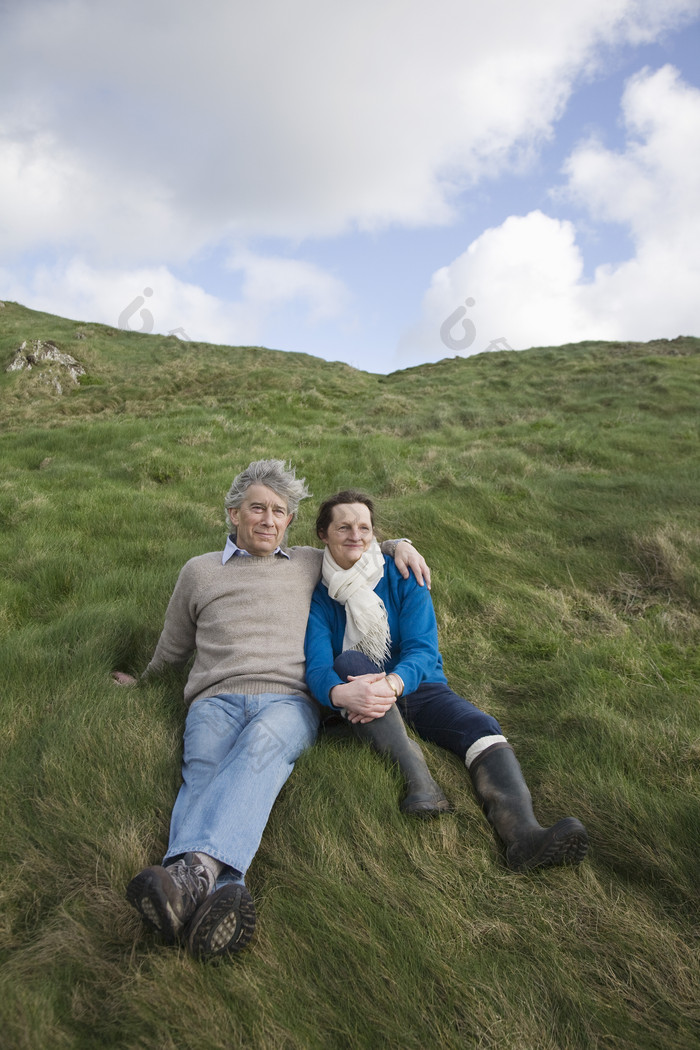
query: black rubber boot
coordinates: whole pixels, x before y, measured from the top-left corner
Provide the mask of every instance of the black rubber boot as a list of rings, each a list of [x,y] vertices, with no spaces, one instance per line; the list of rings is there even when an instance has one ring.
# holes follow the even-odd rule
[[[353,723],[353,730],[359,738],[370,743],[375,750],[389,756],[399,767],[407,783],[408,792],[400,806],[402,812],[426,817],[449,811],[449,804],[442,791],[429,772],[423,753],[419,745],[408,737],[403,719],[397,707],[393,704],[384,716],[363,724]]]
[[[484,751],[474,760],[469,770],[477,796],[483,807],[487,818],[506,845],[506,860],[510,868],[519,872],[534,867],[582,862],[588,849],[588,836],[584,826],[577,818],[567,817],[548,828],[542,828],[535,818],[530,793],[513,750],[509,744],[499,742]]]

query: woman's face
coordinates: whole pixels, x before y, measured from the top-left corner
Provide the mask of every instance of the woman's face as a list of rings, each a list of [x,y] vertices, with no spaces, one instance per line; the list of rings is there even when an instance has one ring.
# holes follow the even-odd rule
[[[322,541],[327,545],[334,560],[343,569],[351,568],[369,548],[374,537],[370,511],[364,503],[337,504],[332,510],[332,518],[326,534],[321,536]]]

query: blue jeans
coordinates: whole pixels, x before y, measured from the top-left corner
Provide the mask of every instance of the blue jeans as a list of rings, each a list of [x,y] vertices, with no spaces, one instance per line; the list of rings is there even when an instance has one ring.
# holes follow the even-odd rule
[[[315,741],[319,720],[319,708],[314,702],[296,695],[265,693],[259,695],[225,694],[198,699],[191,704],[186,720],[182,774],[183,782],[172,811],[167,861],[189,852],[201,852],[219,860],[232,870],[223,872],[216,885],[232,881],[241,881],[257,850],[272,807],[300,754]]]
[[[493,735],[502,735],[502,730],[496,719],[482,711],[465,699],[452,691],[446,683],[424,682],[412,693],[401,697],[397,702],[401,715],[420,737],[452,751],[464,761],[467,751],[478,740]],[[347,649],[334,660],[334,668],[339,676],[344,679],[349,675],[376,673],[379,669],[361,652]]]

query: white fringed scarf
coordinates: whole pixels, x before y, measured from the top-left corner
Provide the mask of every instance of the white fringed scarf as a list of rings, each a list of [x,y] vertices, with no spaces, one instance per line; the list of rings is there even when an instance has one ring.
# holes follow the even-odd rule
[[[355,649],[367,655],[378,667],[382,667],[390,655],[390,634],[386,610],[380,597],[374,592],[374,588],[384,574],[384,559],[377,541],[373,540],[371,546],[351,568],[343,569],[337,564],[326,547],[323,560],[322,578],[330,597],[344,606],[346,613],[346,625],[343,649]]]

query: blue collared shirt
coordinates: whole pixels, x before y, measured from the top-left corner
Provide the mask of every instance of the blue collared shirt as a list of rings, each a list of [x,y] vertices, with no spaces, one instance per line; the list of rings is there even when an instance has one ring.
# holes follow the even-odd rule
[[[244,556],[249,557],[251,556],[249,552],[238,547],[233,537],[230,534],[227,538],[226,544],[222,554],[222,565],[235,556]],[[289,556],[279,545],[272,554],[275,555],[280,554],[289,559]]]

